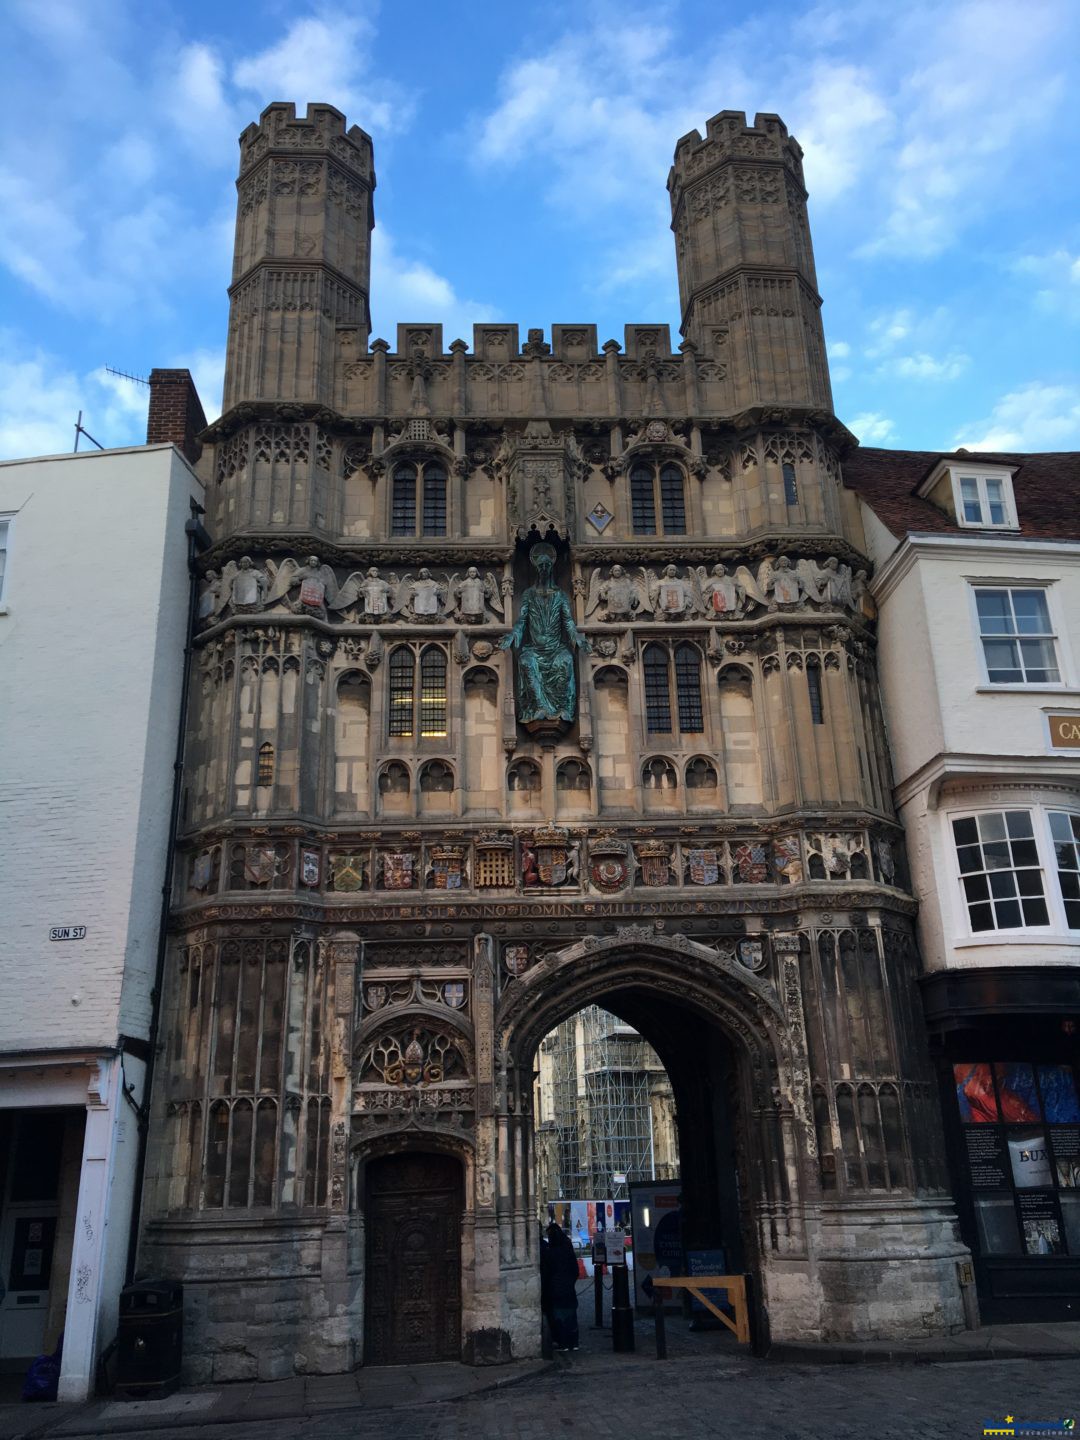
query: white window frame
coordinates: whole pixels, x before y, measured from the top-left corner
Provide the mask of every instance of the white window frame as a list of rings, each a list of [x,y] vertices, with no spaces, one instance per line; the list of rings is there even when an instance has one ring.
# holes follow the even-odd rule
[[[976,642],[981,687],[993,691],[1062,691],[1071,689],[1071,668],[1067,663],[1068,656],[1063,639],[1061,618],[1057,611],[1055,584],[1054,580],[1040,581],[1019,580],[1012,578],[982,577],[978,578],[968,576],[967,580],[971,621]],[[977,594],[978,590],[1003,590],[1007,591],[1038,590],[1043,594],[1051,628],[1047,635],[1028,638],[1048,638],[1052,640],[1059,677],[1057,681],[1029,681],[1025,679],[1004,681],[991,680],[983,640],[982,624],[978,609]]]
[[[955,513],[958,525],[963,528],[1005,530],[1018,530],[1019,526],[1017,518],[1011,476],[1007,471],[990,468],[976,470],[966,467],[950,467]],[[965,516],[962,484],[965,480],[974,481],[977,487],[981,516],[980,520],[970,520]],[[990,503],[987,491],[987,480],[994,480],[1000,484],[1005,516],[1003,521],[995,522],[990,519]]]
[[[1069,929],[1058,876],[1057,859],[1050,827],[1050,811],[1080,816],[1080,800],[1071,804],[1003,799],[998,802],[954,807],[944,813],[946,843],[949,849],[953,879],[952,891],[959,909],[956,939],[961,943],[991,945],[1004,941],[1043,944],[1080,944],[1080,929]],[[953,826],[953,821],[990,814],[1003,814],[1010,811],[1024,811],[1030,816],[1043,887],[1043,898],[1048,912],[1048,923],[1043,925],[973,930]]]
[[[4,562],[3,567],[0,571],[0,613],[6,613],[8,607],[7,594],[10,572],[11,540],[14,527],[14,512],[0,512],[0,550],[4,555]]]

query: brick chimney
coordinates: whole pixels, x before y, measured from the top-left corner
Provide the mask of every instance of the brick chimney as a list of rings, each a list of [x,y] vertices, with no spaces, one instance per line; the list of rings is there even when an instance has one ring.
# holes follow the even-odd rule
[[[150,396],[147,427],[147,444],[174,443],[191,463],[196,464],[203,448],[196,437],[206,428],[206,418],[190,372],[186,369],[152,369],[150,376]]]

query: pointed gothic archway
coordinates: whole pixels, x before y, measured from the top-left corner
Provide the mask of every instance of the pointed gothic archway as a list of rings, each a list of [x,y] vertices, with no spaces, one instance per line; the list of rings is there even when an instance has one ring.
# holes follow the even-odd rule
[[[817,1191],[815,1143],[801,1004],[752,968],[759,950],[739,950],[736,940],[707,945],[638,924],[548,951],[504,990],[496,1018],[497,1057],[506,1097],[498,1177],[500,1247],[504,1271],[530,1263],[532,1225],[522,1227],[538,1208],[531,1166],[531,1107],[534,1058],[541,1038],[584,1006],[597,1003],[634,1026],[657,1051],[675,1090],[682,1169],[684,1222],[688,1247],[709,1249],[722,1244],[732,1268],[759,1274],[766,1302],[778,1271],[797,1272],[806,1263],[805,1205]]]

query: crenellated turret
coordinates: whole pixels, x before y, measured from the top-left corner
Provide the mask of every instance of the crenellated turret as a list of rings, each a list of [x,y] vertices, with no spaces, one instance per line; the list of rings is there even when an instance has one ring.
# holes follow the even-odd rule
[[[736,409],[762,404],[802,405],[831,410],[832,406],[802,171],[802,151],[777,115],[758,114],[750,127],[743,112],[724,111],[708,121],[704,140],[696,129],[679,140],[668,180],[676,245],[683,333],[702,355],[727,365]]]
[[[341,328],[354,348],[365,349],[370,327],[370,234],[373,224],[372,194],[375,184],[371,138],[355,124],[346,131],[345,117],[331,105],[310,105],[306,118],[297,119],[294,104],[274,103],[240,137],[241,158],[224,399],[226,409],[238,403],[263,399],[333,403],[335,359]]]

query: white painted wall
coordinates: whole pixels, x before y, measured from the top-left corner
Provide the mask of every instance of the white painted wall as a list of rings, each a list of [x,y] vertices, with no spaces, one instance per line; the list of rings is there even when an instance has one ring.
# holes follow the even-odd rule
[[[0,1052],[115,1045],[119,1033],[147,1036],[178,718],[188,587],[185,527],[191,496],[202,502],[202,485],[172,445],[0,463],[0,514],[12,514],[3,612],[0,619],[0,901],[5,919],[0,934]],[[85,924],[84,941],[49,942],[50,926]]]
[[[115,1332],[118,1294],[123,1282],[138,1150],[134,1113],[121,1090],[126,1079],[136,1103],[143,1101],[144,1067],[133,1055],[116,1055],[120,1036],[148,1037],[181,692],[189,587],[185,526],[192,497],[201,504],[204,487],[172,445],[0,463],[0,515],[11,515],[5,592],[0,612],[0,887],[0,1106],[71,1105],[73,1090],[87,1109],[59,1397],[76,1402],[91,1393],[96,1357]],[[84,940],[49,941],[53,925],[86,925]]]
[[[912,536],[900,548],[873,517],[865,526],[877,547],[874,587],[879,607],[879,660],[884,710],[892,750],[898,809],[905,826],[914,890],[920,901],[920,944],[927,968],[1080,963],[1080,934],[1057,930],[971,935],[960,892],[951,826],[951,815],[991,808],[1080,808],[1080,753],[1051,750],[1045,714],[1054,709],[1080,711],[1080,544],[993,537]],[[1046,585],[1062,680],[1056,686],[989,686],[985,675],[971,585],[1026,583]],[[1047,872],[1044,882],[1052,888],[1057,878]]]

